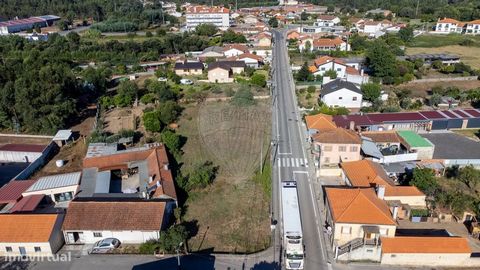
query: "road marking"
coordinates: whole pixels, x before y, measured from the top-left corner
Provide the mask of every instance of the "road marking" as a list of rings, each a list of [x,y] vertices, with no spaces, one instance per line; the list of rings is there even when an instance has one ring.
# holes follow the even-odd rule
[[[306,159],[302,158],[279,158],[281,157],[277,158],[277,163],[279,167],[280,167],[289,168],[287,167],[294,168],[308,168],[308,162]]]

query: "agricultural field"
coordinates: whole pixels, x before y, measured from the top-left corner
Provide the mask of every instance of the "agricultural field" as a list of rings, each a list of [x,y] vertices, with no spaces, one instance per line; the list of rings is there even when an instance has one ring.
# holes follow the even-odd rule
[[[188,105],[183,113],[179,123],[178,133],[188,138],[182,150],[183,154],[181,171],[184,176],[197,164],[210,161],[219,168],[215,182],[205,189],[191,191],[186,201],[186,211],[184,219],[191,222],[195,222],[198,227],[198,231],[188,242],[190,251],[213,250],[219,252],[251,252],[261,250],[269,246],[270,241],[269,192],[258,180],[261,156],[263,160],[269,162],[270,131],[271,115],[269,101],[257,101],[256,105],[244,107],[236,107],[226,102],[205,102],[198,105]],[[269,166],[264,164],[264,176],[270,182]]]
[[[403,84],[395,86],[387,87],[385,89],[393,89],[391,88],[400,89],[406,89],[412,91],[412,97],[420,97],[424,98],[431,94],[430,92],[433,87],[438,86],[445,88],[450,87],[456,87],[462,90],[468,90],[478,88],[480,87],[480,80],[473,80],[471,81],[454,81],[432,82],[410,83]]]
[[[425,35],[416,36],[409,46],[412,47],[422,47],[431,48],[448,46],[455,45],[460,45],[466,41],[464,40],[469,40],[468,43],[470,43],[468,46],[480,47],[480,36],[476,36],[455,34],[444,35],[438,34],[430,34]]]
[[[460,57],[461,61],[471,66],[475,69],[480,69],[480,46],[473,47],[473,46],[449,45],[450,46],[432,47],[410,47],[406,49],[406,54],[416,54],[425,53],[434,54],[441,53],[454,54]]]

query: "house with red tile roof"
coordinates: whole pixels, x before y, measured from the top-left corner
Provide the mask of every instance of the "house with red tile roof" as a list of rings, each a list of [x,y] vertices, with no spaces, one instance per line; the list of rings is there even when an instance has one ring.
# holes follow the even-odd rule
[[[315,39],[313,42],[312,50],[317,51],[332,51],[336,50],[343,51],[348,51],[349,49],[349,45],[339,37],[338,37],[331,39],[327,38],[323,38]]]
[[[189,30],[194,30],[197,25],[211,23],[209,24],[213,24],[222,30],[227,30],[230,26],[230,10],[227,8],[219,6],[190,5],[186,9],[186,28]]]
[[[432,33],[444,34],[455,33],[463,33],[464,31],[464,27],[466,23],[450,18],[444,18],[442,19],[438,19],[435,29]]]
[[[346,259],[343,255],[351,252],[356,249],[361,249],[367,247],[373,251],[372,253],[378,254],[380,249],[380,237],[395,237],[397,222],[393,219],[389,208],[385,201],[378,197],[373,188],[337,188],[329,187],[325,189],[325,197],[326,219],[329,242],[334,252],[336,259]]]
[[[124,199],[111,199],[79,198],[72,201],[66,214],[62,229],[66,244],[92,244],[105,238],[113,237],[119,239],[121,243],[130,244],[139,244],[151,239],[158,239],[161,230],[165,229],[168,224],[168,220],[172,210],[165,201],[151,200],[146,200],[138,198]]]
[[[480,19],[478,19],[466,23],[465,34],[474,35],[480,35]]]
[[[319,114],[311,115],[306,115],[305,118],[306,125],[309,133],[311,135],[321,132],[332,130],[336,129],[337,128],[335,124],[334,124],[332,120],[332,116],[320,113]]]
[[[0,256],[37,256],[41,257],[54,255],[64,244],[61,228],[64,216],[61,214],[0,214]]]
[[[355,187],[371,187],[377,189],[381,189],[380,197],[386,201],[396,202],[397,207],[402,207],[393,209],[393,202],[392,205],[392,212],[394,212],[394,218],[408,218],[410,209],[426,209],[426,195],[414,186],[402,186],[396,185],[394,181],[390,179],[385,171],[380,164],[369,160],[358,160],[360,161],[343,162],[340,164],[343,172],[342,176],[347,185]],[[407,212],[398,213],[398,210]]]
[[[381,264],[388,265],[421,266],[438,267],[444,267],[448,266],[453,267],[466,267],[479,266],[479,261],[475,262],[475,258],[471,258],[472,252],[468,239],[464,237],[414,236],[398,236],[396,237],[381,237],[382,247],[382,251]]]
[[[166,150],[164,145],[157,143],[144,145],[143,147],[131,148],[124,150],[119,150],[116,144],[93,143],[88,146],[87,154],[83,161],[83,168],[80,188],[78,194],[79,197],[109,197],[159,199],[176,202],[177,198],[173,176],[169,168],[169,162]]]
[[[312,153],[314,156],[314,160],[318,175],[327,173],[336,175],[340,175],[341,171],[338,166],[340,162],[347,161],[361,160],[360,150],[361,146],[361,139],[354,131],[341,128],[335,128],[333,129],[329,129],[312,135]]]
[[[246,45],[242,44],[226,44],[223,46],[224,50],[223,52],[225,57],[229,57],[238,56],[240,55],[248,52],[248,48]]]
[[[343,60],[339,58],[335,58],[330,56],[322,56],[314,59],[314,64],[310,70],[315,76],[319,75],[323,76],[326,72],[330,70],[334,70],[337,74],[337,78],[340,78],[346,81],[351,82],[355,84],[361,84],[365,83],[369,81],[369,76],[362,71],[364,70],[359,70],[352,66],[350,66]]]

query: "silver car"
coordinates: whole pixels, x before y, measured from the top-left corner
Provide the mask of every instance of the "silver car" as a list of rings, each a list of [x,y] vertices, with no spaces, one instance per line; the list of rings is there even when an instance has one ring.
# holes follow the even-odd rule
[[[106,253],[113,250],[117,248],[121,245],[121,243],[118,239],[114,238],[106,238],[95,243],[93,247],[90,252],[91,254],[102,253]]]

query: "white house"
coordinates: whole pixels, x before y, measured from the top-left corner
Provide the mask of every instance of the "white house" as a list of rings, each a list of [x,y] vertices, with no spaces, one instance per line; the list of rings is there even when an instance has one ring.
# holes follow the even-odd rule
[[[251,14],[247,15],[243,18],[245,24],[251,24],[253,25],[257,23],[258,22],[258,18],[254,15]]]
[[[360,32],[363,32],[369,34],[374,34],[377,32],[381,31],[382,27],[382,23],[379,21],[366,21],[363,26],[363,30]]]
[[[334,26],[340,23],[340,18],[336,16],[332,15],[320,15],[317,17],[317,21],[315,22],[314,23],[315,26],[325,27],[329,27]]]
[[[59,214],[2,214],[0,217],[0,256],[37,256],[42,257],[47,256],[51,256],[57,252],[62,246],[64,242],[61,231],[61,226],[63,219],[63,215]]]
[[[328,106],[337,107],[345,107],[351,109],[357,109],[357,110],[361,108],[362,100],[363,95],[359,87],[352,83],[340,79],[336,79],[323,85],[320,93],[321,97],[321,101]]]
[[[119,239],[121,243],[138,244],[143,243],[150,239],[158,239],[160,231],[164,228],[171,210],[167,208],[166,202],[152,200],[148,201],[139,199],[119,199],[115,201],[108,201],[102,200],[89,199],[85,200],[75,200],[71,202],[67,212],[63,226],[63,234],[66,244],[92,244],[104,238],[113,237]]]
[[[7,144],[0,147],[0,161],[9,162],[28,162],[30,163],[41,157],[43,152],[47,146],[45,145],[21,144]]]
[[[439,19],[436,24],[435,30],[433,33],[443,34],[456,33],[462,33],[465,25],[465,23],[459,21],[454,19],[448,18],[442,18],[444,19]]]
[[[256,69],[258,68],[262,65],[264,61],[263,57],[253,54],[249,53],[245,53],[235,57],[240,61],[244,61],[247,67],[248,66]]]
[[[22,194],[25,197],[31,195],[35,195],[42,194],[50,197],[50,198],[56,205],[61,204],[62,206],[66,206],[68,202],[72,200],[78,191],[80,186],[81,172],[73,172],[75,173],[70,173],[53,175],[41,177]]]
[[[186,26],[187,30],[194,30],[198,25],[203,24],[212,24],[216,26],[222,30],[227,30],[230,26],[230,10],[224,7],[212,6],[213,7],[197,5],[199,6],[191,6],[187,7],[186,12]]]
[[[480,34],[480,19],[472,21],[471,21],[466,24],[466,29],[465,34],[478,35]]]
[[[224,52],[225,57],[231,57],[240,55],[244,53],[248,52],[248,47],[244,45],[240,44],[227,44],[225,45],[224,46]]]
[[[358,65],[347,63],[344,60],[327,56],[323,56],[316,59],[314,63],[316,65],[310,67],[310,71],[315,75],[319,75],[323,76],[326,72],[330,70],[334,70],[337,74],[337,78],[341,78],[349,82],[356,84],[361,84],[365,83],[369,81],[369,76],[363,73],[363,69],[359,69],[354,66],[358,66]]]
[[[312,50],[327,51],[335,50],[344,51],[348,51],[349,49],[348,43],[342,40],[343,39],[336,37],[338,38],[331,39],[325,38],[315,39],[313,42]]]

